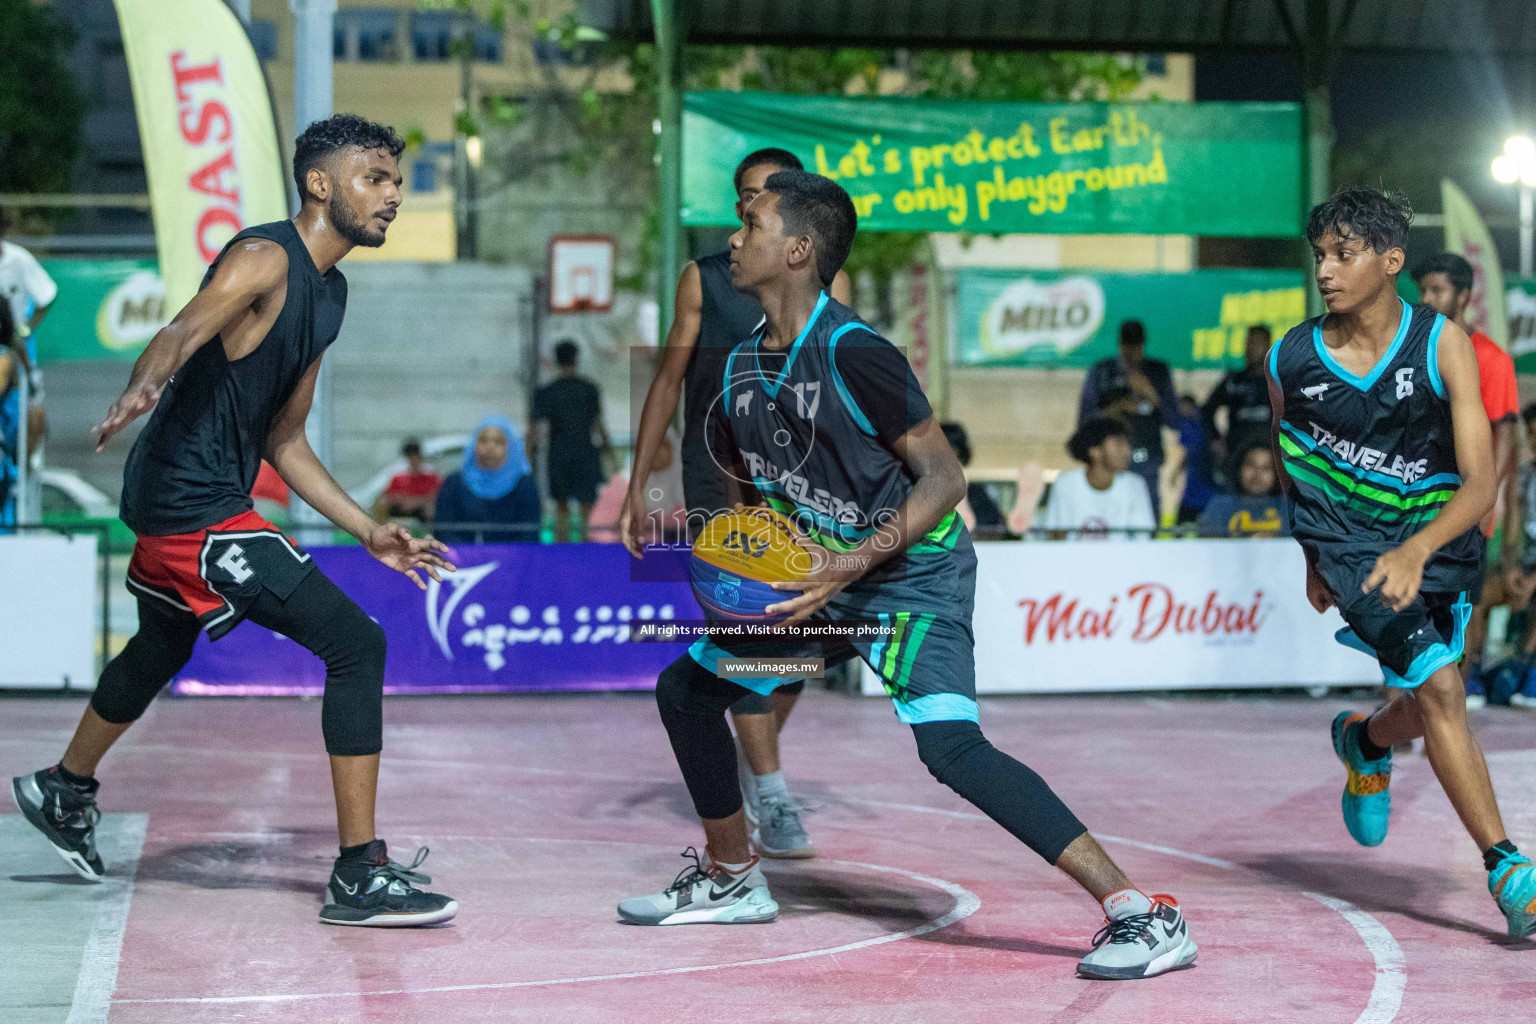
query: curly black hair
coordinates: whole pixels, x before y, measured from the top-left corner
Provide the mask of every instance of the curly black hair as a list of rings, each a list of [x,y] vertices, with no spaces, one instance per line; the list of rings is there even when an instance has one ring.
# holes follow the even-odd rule
[[[1346,187],[1338,190],[1326,201],[1312,208],[1307,221],[1306,236],[1309,243],[1317,245],[1325,233],[1332,231],[1342,239],[1355,238],[1365,242],[1374,252],[1383,253],[1392,248],[1406,248],[1407,236],[1414,214],[1408,198],[1400,191],[1358,187]]]
[[[333,154],[350,146],[365,150],[385,149],[393,157],[398,158],[405,148],[405,144],[392,127],[386,127],[354,114],[338,114],[310,124],[296,140],[293,161],[294,177],[301,200],[308,197],[306,178],[309,171],[321,165]]]
[[[1067,442],[1067,450],[1074,459],[1085,464],[1091,464],[1090,453],[1092,449],[1101,445],[1111,437],[1129,437],[1129,430],[1126,424],[1117,418],[1106,416],[1099,416],[1084,422]]]

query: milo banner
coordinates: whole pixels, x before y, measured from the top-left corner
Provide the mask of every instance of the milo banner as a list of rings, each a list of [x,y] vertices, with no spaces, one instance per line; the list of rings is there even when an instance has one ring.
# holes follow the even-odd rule
[[[58,295],[44,324],[37,330],[38,358],[41,363],[71,360],[115,359],[134,360],[153,336],[168,320],[164,285],[153,260],[43,260],[42,266],[58,285]]]
[[[170,308],[176,311],[193,296],[207,267],[234,233],[249,225],[287,217],[286,183],[265,78],[243,27],[223,0],[116,0],[151,196],[158,252]]]
[[[689,93],[684,100],[684,223],[693,226],[734,226],[732,174],[741,157],[758,148],[779,146],[798,154],[809,169],[839,180],[853,198],[863,230],[897,231],[1192,234],[1226,236],[1293,236],[1299,233],[1302,207],[1299,106],[1279,103],[1033,104],[803,96],[748,92]]]
[[[956,271],[956,342],[952,349],[955,361],[963,365],[1009,365],[1047,368],[1083,367],[1115,353],[1119,322],[1137,318],[1147,326],[1148,354],[1181,369],[1220,368],[1242,360],[1247,329],[1256,324],[1268,326],[1277,339],[1306,316],[1303,272],[1268,270],[1209,270],[1184,273],[1116,273],[1088,270],[1031,271],[969,268]]]

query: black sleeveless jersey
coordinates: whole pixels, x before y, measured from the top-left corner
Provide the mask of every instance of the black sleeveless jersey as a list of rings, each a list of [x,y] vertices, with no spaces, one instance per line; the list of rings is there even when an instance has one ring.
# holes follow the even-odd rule
[[[288,255],[287,290],[283,306],[267,335],[252,353],[231,363],[218,336],[201,346],[168,383],[153,414],[131,450],[125,469],[120,517],[136,534],[160,536],[194,532],[253,508],[251,496],[272,421],[293,394],[300,380],[339,333],[347,296],[346,280],[336,267],[322,277],[291,220],[249,227],[236,235],[209,268],[201,285],[206,287],[229,247],[244,239],[261,238],[280,244]]]
[[[687,370],[684,388],[684,430],[682,450],[686,497],[689,509],[723,510],[726,494],[720,472],[709,455],[706,421],[711,405],[719,398],[722,366],[732,347],[750,337],[763,322],[763,311],[756,298],[735,290],[730,277],[730,250],[696,259],[702,289],[702,305],[699,331]]]
[[[764,349],[761,332],[730,350],[719,381],[723,397],[713,420],[732,445],[739,469],[767,504],[787,515],[815,540],[832,551],[849,550],[895,515],[910,495],[914,481],[905,464],[890,450],[872,421],[889,419],[892,409],[918,410],[906,419],[931,415],[913,376],[899,352],[848,308],[823,293],[801,334],[786,350]],[[893,380],[888,393],[876,397],[882,408],[860,408],[838,363],[851,370],[858,361],[897,358],[903,380]],[[942,555],[969,550],[969,536],[957,513],[951,512],[931,532],[907,550],[906,556]],[[860,582],[877,582],[900,574],[907,567],[905,558],[892,558]]]
[[[1322,337],[1320,316],[1292,328],[1270,352],[1269,367],[1285,399],[1278,437],[1284,466],[1294,486],[1293,533],[1302,544],[1316,551],[1327,545],[1341,545],[1356,553],[1381,553],[1399,546],[1438,514],[1460,486],[1449,401],[1438,368],[1438,342],[1445,320],[1429,307],[1402,302],[1401,323],[1390,347],[1367,376],[1360,377],[1341,367],[1328,352]],[[1424,591],[1456,591],[1472,587],[1481,572],[1484,545],[1476,525],[1435,553],[1425,567]]]

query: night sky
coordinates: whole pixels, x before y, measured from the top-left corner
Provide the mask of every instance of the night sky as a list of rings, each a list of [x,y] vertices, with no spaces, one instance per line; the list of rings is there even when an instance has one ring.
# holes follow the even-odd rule
[[[1438,179],[1447,176],[1467,192],[1488,221],[1505,220],[1505,228],[1489,224],[1506,271],[1517,269],[1516,188],[1493,182],[1489,167],[1508,135],[1518,130],[1536,134],[1536,61],[1529,58],[1346,53],[1338,64],[1332,84],[1333,121],[1336,137],[1336,168],[1347,162],[1352,177],[1403,189],[1419,212],[1440,212]],[[1301,100],[1303,87],[1297,59],[1284,54],[1200,55],[1196,59],[1196,93],[1199,100]],[[1440,244],[1440,229],[1415,230],[1411,248],[1421,253]]]

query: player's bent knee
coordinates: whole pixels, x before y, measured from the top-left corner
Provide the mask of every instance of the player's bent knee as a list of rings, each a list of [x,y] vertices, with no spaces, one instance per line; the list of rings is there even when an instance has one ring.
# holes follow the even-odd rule
[[[968,756],[991,745],[975,722],[961,720],[921,723],[912,727],[921,761],[937,781],[954,788],[958,768]]]
[[[1448,665],[1432,673],[1414,692],[1421,715],[1439,718],[1465,718],[1465,692],[1462,680],[1454,665]]]

